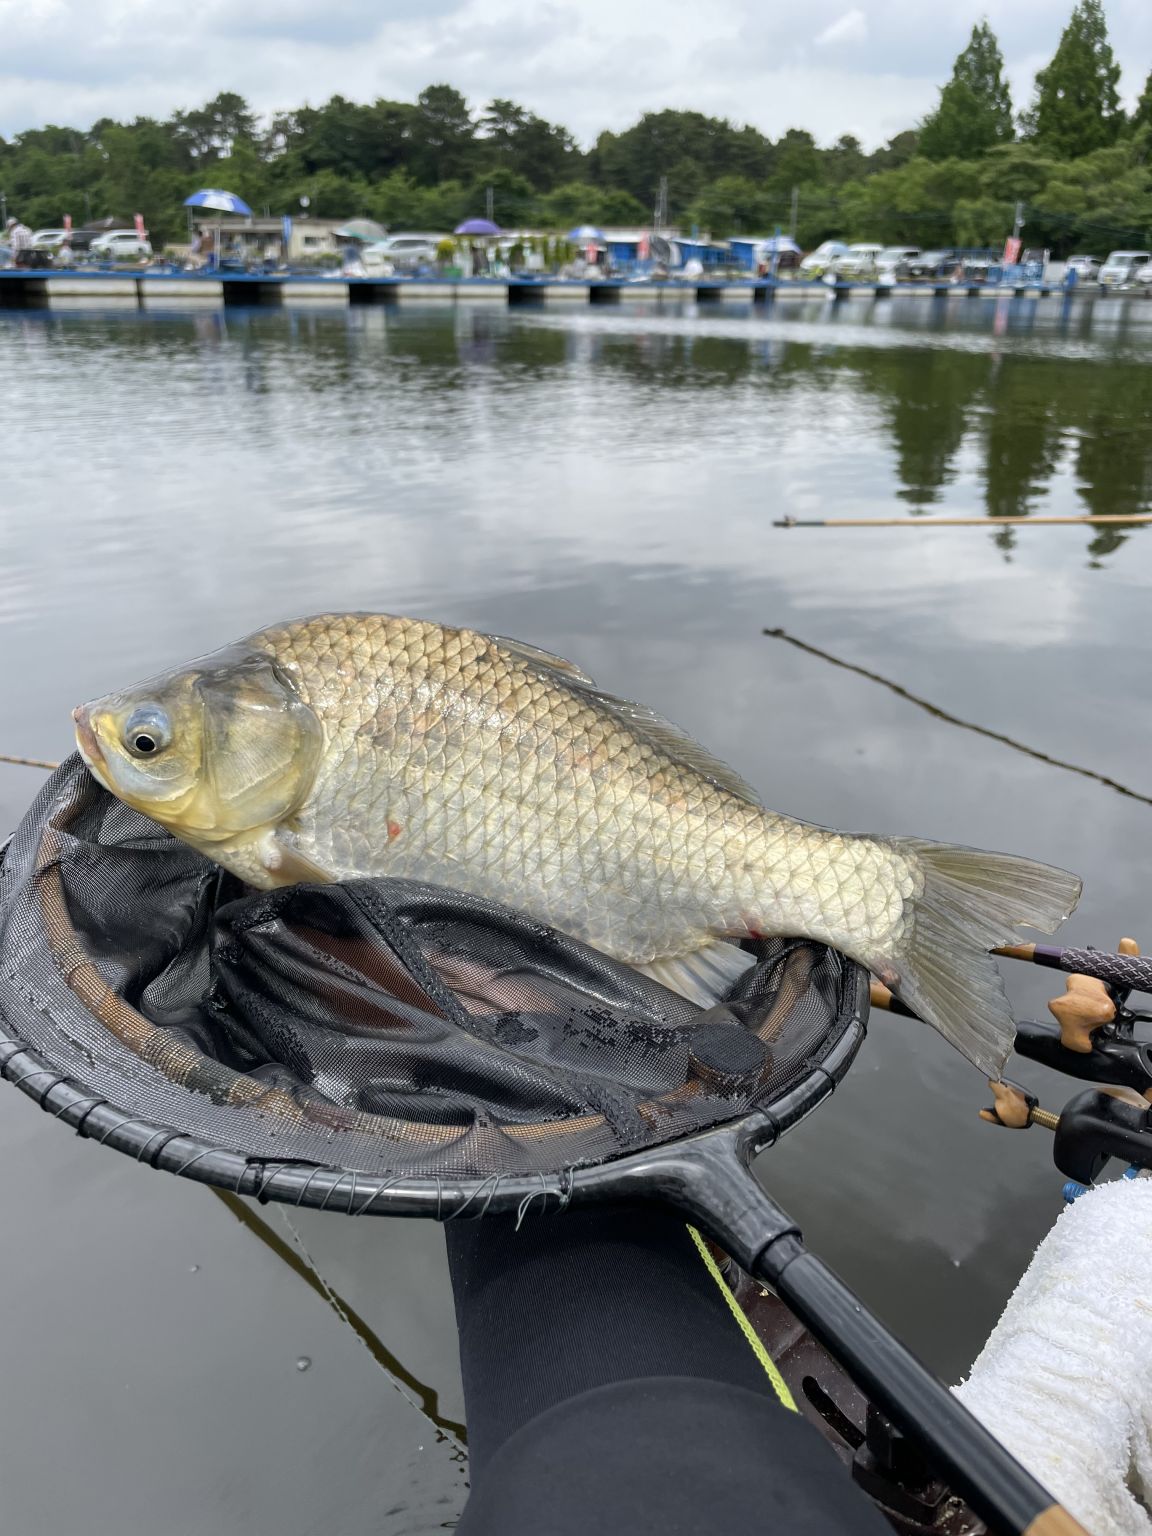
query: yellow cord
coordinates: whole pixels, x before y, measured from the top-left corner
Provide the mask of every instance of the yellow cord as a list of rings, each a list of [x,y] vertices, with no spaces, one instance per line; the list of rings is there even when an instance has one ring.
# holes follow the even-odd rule
[[[789,1387],[726,1283],[706,1243],[697,1229],[689,1224],[687,1229],[710,1275],[716,1283],[732,1315],[757,1359],[767,1374],[778,1398],[784,1407],[792,1411],[798,1411]]]

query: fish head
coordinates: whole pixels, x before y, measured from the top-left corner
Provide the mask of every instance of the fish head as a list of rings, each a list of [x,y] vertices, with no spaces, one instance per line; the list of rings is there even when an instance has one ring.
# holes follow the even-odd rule
[[[284,822],[302,807],[315,781],[323,748],[323,731],[319,718],[297,692],[290,674],[271,657],[244,647],[236,647],[76,708],[73,712],[78,749],[92,773],[112,794],[194,845],[208,848]]]

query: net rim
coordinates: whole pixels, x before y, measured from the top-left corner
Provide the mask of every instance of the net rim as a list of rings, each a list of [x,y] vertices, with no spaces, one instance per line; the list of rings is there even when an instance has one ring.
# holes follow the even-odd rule
[[[10,1032],[0,1009],[0,1076],[82,1137],[112,1148],[142,1164],[239,1195],[350,1215],[397,1215],[442,1220],[523,1211],[529,1201],[561,1210],[573,1201],[623,1195],[641,1166],[654,1170],[682,1160],[686,1145],[726,1138],[750,1157],[769,1148],[829,1097],[845,1076],[865,1038],[869,1004],[868,974],[856,965],[846,974],[845,987],[854,982],[853,1008],[844,1028],[805,1078],[772,1105],[669,1142],[626,1152],[597,1164],[550,1173],[471,1175],[376,1175],[303,1160],[268,1160],[240,1153],[127,1112],[64,1075]]]

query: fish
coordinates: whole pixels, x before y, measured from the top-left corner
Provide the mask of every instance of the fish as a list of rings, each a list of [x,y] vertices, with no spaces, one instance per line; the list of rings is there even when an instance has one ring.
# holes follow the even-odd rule
[[[740,940],[781,935],[820,941],[867,968],[988,1076],[999,1078],[1015,1035],[1006,993],[990,949],[1014,939],[1020,923],[1049,934],[1075,906],[1082,886],[1075,874],[1029,859],[915,838],[840,832],[770,811],[738,774],[659,713],[606,692],[577,665],[528,643],[418,619],[355,611],[275,623],[208,656],[75,709],[76,744],[90,771],[108,791],[255,888],[391,876],[443,886],[508,905],[631,966],[705,1006],[724,997],[750,960]]]

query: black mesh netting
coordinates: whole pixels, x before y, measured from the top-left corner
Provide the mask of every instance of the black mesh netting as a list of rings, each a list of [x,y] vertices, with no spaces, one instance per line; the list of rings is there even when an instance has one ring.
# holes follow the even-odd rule
[[[13,838],[0,869],[0,1019],[4,1034],[95,1100],[254,1160],[298,1160],[375,1175],[427,1174],[487,1177],[584,1167],[767,1107],[806,1079],[853,1021],[856,970],[837,953],[802,941],[757,942],[756,959],[724,1005],[706,1011],[583,945],[506,908],[443,889],[402,881],[364,881],[255,894],[107,794],[75,757],[54,774]]]

